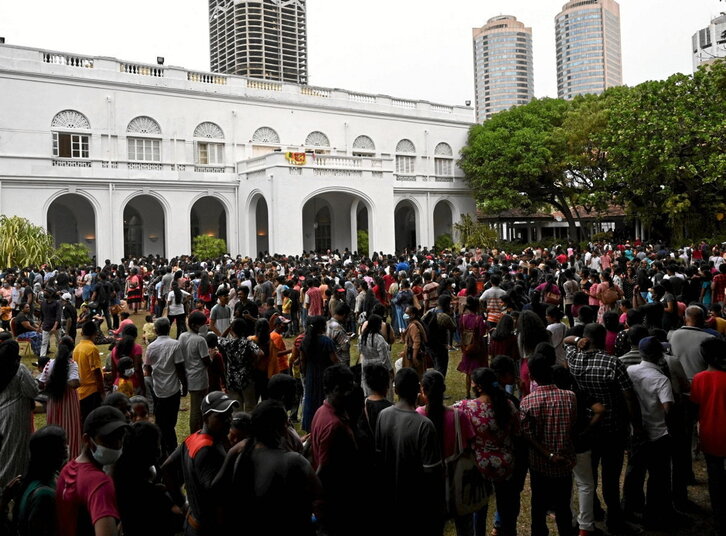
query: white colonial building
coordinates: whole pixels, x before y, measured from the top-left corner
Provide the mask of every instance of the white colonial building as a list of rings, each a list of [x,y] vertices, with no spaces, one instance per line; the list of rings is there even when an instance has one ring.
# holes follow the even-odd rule
[[[169,257],[190,252],[192,237],[205,234],[226,239],[231,254],[255,255],[263,251],[298,255],[303,250],[335,248],[357,250],[357,231],[368,230],[371,250],[390,252],[417,245],[431,246],[441,234],[453,234],[453,224],[465,213],[474,213],[475,204],[455,163],[473,120],[473,109],[389,97],[191,71],[175,67],[131,63],[110,58],[61,53],[2,44],[0,48],[0,214],[19,215],[47,228],[58,242],[86,242],[99,260],[153,254]]]

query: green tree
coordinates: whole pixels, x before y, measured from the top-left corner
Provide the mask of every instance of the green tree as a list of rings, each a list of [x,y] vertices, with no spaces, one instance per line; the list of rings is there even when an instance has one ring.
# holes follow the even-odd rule
[[[437,251],[441,251],[445,249],[452,249],[454,245],[454,242],[450,234],[442,234],[436,238],[435,243],[435,247]]]
[[[369,236],[368,231],[364,230],[357,230],[357,250],[360,255],[369,255]]]
[[[206,260],[219,258],[227,252],[227,247],[226,242],[224,239],[213,237],[206,235],[200,235],[193,238],[192,252],[195,257]]]
[[[53,262],[53,237],[46,233],[44,228],[33,224],[27,219],[16,216],[9,217],[4,215],[0,215],[0,262],[4,268],[15,267],[22,267]]]
[[[57,264],[61,266],[86,266],[91,264],[92,262],[90,251],[88,247],[84,244],[80,243],[70,244],[72,243],[62,243],[55,251],[54,256]]]
[[[461,246],[467,248],[474,248],[478,247],[485,248],[491,248],[495,246],[498,239],[497,232],[487,225],[477,221],[469,214],[464,214],[459,222],[454,224],[454,228],[458,233]]]
[[[569,125],[596,109],[591,100],[582,100],[582,104],[556,99],[534,99],[527,104],[496,114],[483,124],[471,127],[467,146],[463,149],[460,164],[482,210],[493,213],[511,209],[530,211],[550,207],[560,211],[568,223],[570,237],[577,238],[576,220],[581,216],[572,210],[583,198],[601,187],[603,173],[597,158],[588,161],[588,168],[584,168],[574,175],[572,171],[586,159],[580,159],[582,151],[589,151],[587,141],[599,125],[598,121],[591,121],[589,128],[572,137],[565,136]]]
[[[610,164],[609,177],[618,200],[631,215],[641,219],[652,228],[669,231],[675,241],[684,236],[701,236],[716,229],[716,214],[725,211],[726,174],[726,63],[718,62],[692,75],[675,74],[666,80],[645,82],[627,91],[620,92],[610,103],[608,127],[602,136],[602,147],[607,153]]]

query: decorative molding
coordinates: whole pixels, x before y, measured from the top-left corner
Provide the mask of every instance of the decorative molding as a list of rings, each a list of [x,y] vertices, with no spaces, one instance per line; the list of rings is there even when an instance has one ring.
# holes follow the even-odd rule
[[[271,144],[280,144],[280,139],[278,133],[273,129],[269,127],[259,127],[254,133],[252,137],[252,143]]]
[[[355,149],[370,151],[375,151],[375,144],[372,139],[368,136],[364,135],[360,135],[354,140],[353,147]]]
[[[328,137],[323,133],[319,131],[313,131],[306,137],[305,142],[305,146],[312,147],[331,147],[330,142]]]
[[[195,128],[194,133],[194,138],[206,138],[222,140],[224,139],[224,133],[220,127],[216,124],[211,122],[202,122]]]
[[[416,150],[415,145],[410,140],[406,139],[401,139],[398,143],[396,147],[396,153],[400,153],[415,154]]]
[[[444,156],[453,157],[453,152],[451,147],[448,143],[442,142],[435,147],[434,155],[439,156]]]
[[[84,115],[74,110],[64,110],[55,115],[51,123],[51,129],[83,129],[90,130],[90,123]]]
[[[161,135],[161,129],[158,123],[153,119],[147,116],[139,116],[130,121],[127,128],[127,133],[152,134],[156,134]]]

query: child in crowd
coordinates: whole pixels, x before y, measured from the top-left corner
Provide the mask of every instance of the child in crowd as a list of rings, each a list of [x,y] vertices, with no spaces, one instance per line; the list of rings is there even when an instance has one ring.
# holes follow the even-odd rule
[[[148,346],[152,341],[156,340],[157,336],[154,328],[153,319],[153,315],[146,315],[145,319],[145,323],[142,328],[142,331],[144,343]]]
[[[251,415],[244,412],[235,412],[232,416],[232,420],[228,436],[229,441],[231,446],[233,446],[248,438],[251,433]]]
[[[131,378],[135,372],[133,360],[129,356],[124,356],[118,361],[119,379],[118,384],[114,389],[130,397],[134,396],[134,387],[132,383]]]
[[[150,422],[150,412],[149,401],[145,397],[138,395],[131,397],[129,401],[131,406],[132,416],[132,423],[141,422]]]

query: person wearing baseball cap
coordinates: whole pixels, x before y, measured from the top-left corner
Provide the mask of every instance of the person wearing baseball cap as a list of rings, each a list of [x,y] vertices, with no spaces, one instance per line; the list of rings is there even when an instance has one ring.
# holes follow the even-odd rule
[[[192,434],[171,454],[162,467],[163,480],[175,504],[182,508],[185,503],[185,498],[181,490],[182,483],[186,490],[186,501],[190,505],[185,523],[185,534],[205,535],[210,534],[225,533],[220,521],[220,511],[222,503],[215,494],[212,486],[215,478],[222,468],[226,457],[225,442],[231,423],[233,411],[240,403],[219,390],[205,395],[201,403],[201,410],[203,421],[202,429]],[[179,482],[178,475],[183,475],[183,482]]]
[[[116,535],[120,518],[117,507],[113,481],[107,473],[121,455],[123,439],[128,427],[125,417],[118,409],[110,406],[102,406],[90,412],[84,423],[83,430],[83,447],[80,455],[65,465],[58,478],[56,492],[59,536],[70,536],[90,533]]]

